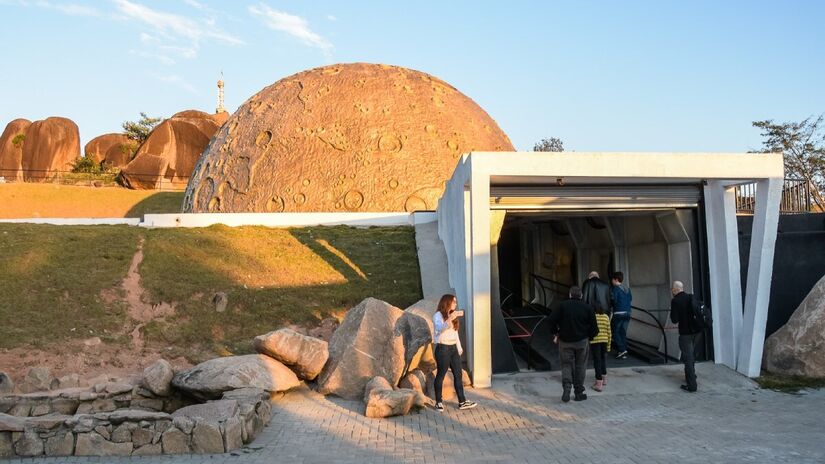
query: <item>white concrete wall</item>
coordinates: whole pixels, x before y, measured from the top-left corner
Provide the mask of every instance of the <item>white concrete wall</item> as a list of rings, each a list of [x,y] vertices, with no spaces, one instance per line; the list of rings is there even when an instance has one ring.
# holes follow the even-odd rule
[[[137,226],[141,223],[141,218],[22,218],[20,219],[0,219],[0,223],[17,223],[40,224],[63,225],[78,225],[82,226],[93,225],[122,225]]]

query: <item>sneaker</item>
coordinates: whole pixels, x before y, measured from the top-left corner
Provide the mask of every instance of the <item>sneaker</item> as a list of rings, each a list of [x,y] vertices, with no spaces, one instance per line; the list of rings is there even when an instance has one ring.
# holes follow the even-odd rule
[[[438,412],[442,412],[444,411],[444,407],[443,403],[439,402],[437,404],[436,402],[435,408]]]
[[[698,390],[695,388],[691,388],[686,385],[680,385],[680,388],[685,391],[688,392],[695,392]]]
[[[616,355],[616,359],[626,359],[628,354],[627,351],[621,351]]]
[[[582,401],[587,400],[587,395],[584,393],[577,393],[579,394],[575,394],[574,401]]]
[[[477,406],[478,404],[472,401],[467,400],[459,404],[459,409],[462,410],[471,409]]]
[[[570,401],[570,392],[569,390],[565,390],[564,392],[563,390],[562,401],[566,403]]]

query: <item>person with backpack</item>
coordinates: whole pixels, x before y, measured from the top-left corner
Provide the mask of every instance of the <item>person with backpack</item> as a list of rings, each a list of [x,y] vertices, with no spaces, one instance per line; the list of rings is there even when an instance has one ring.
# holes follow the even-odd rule
[[[681,385],[681,389],[688,392],[696,392],[698,388],[694,366],[695,358],[694,350],[696,337],[702,331],[701,324],[697,319],[694,308],[695,304],[693,295],[684,292],[684,284],[680,281],[674,281],[671,288],[672,296],[670,318],[674,324],[678,324],[679,334],[679,345],[681,352],[681,357],[684,364],[684,371],[686,384]]]

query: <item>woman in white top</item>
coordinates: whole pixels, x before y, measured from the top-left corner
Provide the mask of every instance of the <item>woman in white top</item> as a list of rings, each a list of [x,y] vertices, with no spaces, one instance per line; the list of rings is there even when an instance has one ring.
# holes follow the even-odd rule
[[[459,323],[457,318],[463,316],[463,311],[456,311],[457,301],[454,295],[447,294],[442,296],[438,304],[437,309],[433,316],[435,349],[435,357],[437,369],[434,385],[436,400],[436,409],[441,413],[444,409],[442,398],[443,381],[448,369],[452,371],[456,393],[459,401],[459,409],[469,409],[475,407],[477,403],[466,400],[464,393],[462,379],[461,355],[463,351],[458,334]]]

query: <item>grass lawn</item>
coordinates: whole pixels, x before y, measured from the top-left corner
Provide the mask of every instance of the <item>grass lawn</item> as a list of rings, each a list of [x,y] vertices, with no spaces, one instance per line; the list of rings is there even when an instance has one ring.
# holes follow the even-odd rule
[[[139,217],[147,213],[175,213],[180,211],[184,192],[161,192],[149,190],[132,190],[120,187],[97,187],[31,183],[9,183],[0,185],[0,219],[37,217],[44,218],[59,218],[82,217],[86,218],[109,217]]]
[[[220,354],[249,352],[252,337],[294,322],[311,326],[329,315],[339,315],[370,295],[403,308],[422,297],[413,227],[355,229],[346,226],[285,229],[216,226],[202,229],[141,229],[124,226],[79,227],[17,224],[0,224],[0,283],[0,348],[58,346],[62,341],[99,336],[109,343],[129,344],[128,309],[120,284],[142,239],[144,258],[139,270],[146,303],[173,303],[176,315],[149,323],[143,330],[147,346],[173,347],[174,351],[196,362]],[[216,292],[226,292],[230,304],[225,312],[217,313],[211,301]]]
[[[795,393],[803,389],[817,389],[825,387],[825,378],[813,378],[797,376],[787,376],[774,374],[763,371],[762,375],[755,379],[761,388],[769,389],[789,393]]]

